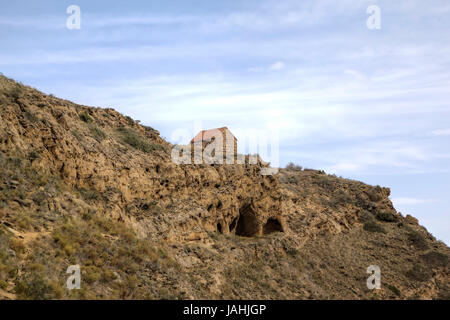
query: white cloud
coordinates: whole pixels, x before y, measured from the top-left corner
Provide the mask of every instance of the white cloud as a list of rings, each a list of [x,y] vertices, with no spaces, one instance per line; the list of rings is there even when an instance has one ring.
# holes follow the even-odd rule
[[[285,64],[283,62],[279,61],[275,63],[271,65],[270,64],[269,70],[271,70],[275,71],[283,69],[285,66]]]
[[[432,131],[432,135],[437,136],[450,136],[450,128],[446,128],[448,129],[441,129]]]
[[[435,199],[425,199],[417,198],[403,197],[399,197],[397,198],[393,198],[391,199],[395,206],[400,205],[412,205],[423,204],[438,201]]]

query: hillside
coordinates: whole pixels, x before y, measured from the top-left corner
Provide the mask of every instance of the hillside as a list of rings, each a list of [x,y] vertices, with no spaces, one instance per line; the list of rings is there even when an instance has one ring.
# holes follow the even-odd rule
[[[113,110],[83,106],[45,94],[0,75],[0,299],[450,299],[449,261],[450,249],[435,238],[411,216],[404,217],[396,211],[389,199],[390,190],[290,165],[275,176],[264,176],[259,173],[264,163],[233,165],[178,165],[173,163],[170,156],[172,145],[160,137],[159,132]],[[66,290],[67,267],[75,264],[82,266],[81,290]],[[379,291],[366,289],[367,267],[374,264],[381,266],[382,286]]]

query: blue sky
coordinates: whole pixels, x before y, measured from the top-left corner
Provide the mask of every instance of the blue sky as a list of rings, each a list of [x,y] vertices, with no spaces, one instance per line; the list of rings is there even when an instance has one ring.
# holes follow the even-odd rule
[[[204,128],[228,126],[235,134],[247,129],[261,130],[276,129],[279,133],[281,166],[291,161],[307,167],[324,169],[329,173],[390,187],[395,207],[404,214],[411,213],[438,238],[450,245],[450,18],[450,2],[446,0],[420,1],[416,0],[390,1],[375,0],[235,1],[67,1],[56,0],[31,3],[27,1],[2,1],[0,7],[0,72],[48,93],[83,104],[113,108],[159,130],[169,141],[177,129],[193,130],[193,121],[200,120]],[[66,29],[67,7],[73,3],[81,8],[81,30]],[[366,26],[368,5],[378,5],[381,10],[381,30],[369,30]]]

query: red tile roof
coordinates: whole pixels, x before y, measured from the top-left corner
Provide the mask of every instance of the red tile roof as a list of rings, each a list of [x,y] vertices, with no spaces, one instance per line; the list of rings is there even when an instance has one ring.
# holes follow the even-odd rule
[[[224,134],[227,130],[232,135],[235,140],[236,138],[231,133],[227,127],[222,127],[220,128],[216,128],[207,130],[203,130],[198,133],[191,141],[191,143],[196,142],[205,141],[209,141],[214,137],[220,134],[220,133]]]

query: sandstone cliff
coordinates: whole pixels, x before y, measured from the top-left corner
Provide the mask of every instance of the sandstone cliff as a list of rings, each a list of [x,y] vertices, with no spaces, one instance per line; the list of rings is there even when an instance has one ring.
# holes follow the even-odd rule
[[[87,107],[50,96],[1,76],[0,78],[0,298],[120,298],[181,298],[226,299],[233,298],[297,299],[360,298],[404,299],[409,298],[449,298],[448,247],[435,239],[410,216],[404,217],[396,211],[389,199],[390,190],[328,175],[323,172],[290,166],[274,176],[260,175],[264,163],[225,165],[176,165],[170,159],[172,145],[160,137],[158,132],[110,109]],[[82,271],[82,289],[69,291],[65,286],[67,266],[79,263]],[[383,280],[381,290],[368,290],[366,268],[373,263],[381,267]]]

